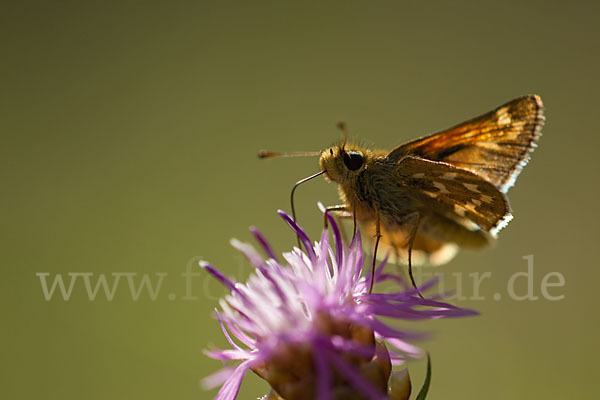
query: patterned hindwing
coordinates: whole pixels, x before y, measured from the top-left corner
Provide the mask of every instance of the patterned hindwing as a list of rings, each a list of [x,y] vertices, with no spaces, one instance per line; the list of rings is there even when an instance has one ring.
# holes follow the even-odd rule
[[[509,102],[488,113],[444,131],[406,143],[396,148],[388,155],[389,159],[398,161],[407,155],[414,155],[430,160],[444,162],[473,172],[495,185],[501,192],[506,193],[514,183],[518,175],[529,159],[529,154],[536,146],[544,122],[543,105],[539,96],[529,95]]]
[[[511,220],[510,208],[506,196],[492,184],[473,173],[446,163],[427,160],[412,156],[406,156],[397,165],[397,170],[404,184],[411,189],[412,194],[426,211],[449,216],[466,226],[477,227],[488,232],[493,236]]]

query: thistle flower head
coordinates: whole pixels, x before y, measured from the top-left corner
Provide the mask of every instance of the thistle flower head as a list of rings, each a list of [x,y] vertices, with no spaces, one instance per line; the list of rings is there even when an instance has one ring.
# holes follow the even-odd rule
[[[222,385],[216,400],[236,399],[244,375],[251,370],[267,381],[276,395],[286,400],[307,399],[385,399],[394,398],[387,392],[392,366],[402,364],[408,357],[421,357],[421,350],[408,343],[423,335],[397,329],[379,318],[411,321],[471,315],[476,313],[432,299],[420,299],[417,290],[406,290],[400,278],[384,273],[385,259],[374,272],[363,274],[364,254],[359,230],[349,246],[344,245],[335,219],[328,216],[334,242],[329,239],[329,230],[325,228],[319,241],[313,244],[305,232],[285,212],[279,211],[282,217],[299,237],[305,249],[294,248],[279,260],[264,237],[253,227],[252,232],[267,255],[266,259],[251,246],[233,239],[231,244],[242,253],[256,269],[245,283],[237,283],[227,278],[205,261],[202,266],[230,290],[230,294],[220,301],[221,310],[215,313],[231,349],[207,351],[207,355],[226,364],[234,361],[241,362],[235,367],[227,367],[205,379],[205,387]],[[391,280],[399,284],[397,291],[385,293],[369,293],[372,275],[376,282]],[[436,283],[432,281],[418,289],[424,292]]]

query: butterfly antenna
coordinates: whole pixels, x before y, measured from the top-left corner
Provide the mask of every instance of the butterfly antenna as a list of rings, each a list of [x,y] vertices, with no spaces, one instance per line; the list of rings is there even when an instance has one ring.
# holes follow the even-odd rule
[[[308,177],[302,179],[295,184],[292,189],[290,197],[292,214],[292,217],[295,223],[297,221],[296,216],[294,202],[294,194],[296,189],[299,185],[319,176],[325,173],[326,169]],[[298,244],[299,248],[303,248],[302,247],[299,235],[297,235]]]
[[[342,131],[342,132],[344,135],[344,141],[342,147],[342,151],[346,150],[345,149],[345,145],[347,144],[348,135],[348,132],[346,124],[344,122],[340,122],[337,124],[337,128]]]
[[[274,152],[266,150],[260,150],[257,156],[261,159],[264,159],[284,157],[294,157],[313,156],[317,156],[321,154],[321,152]]]

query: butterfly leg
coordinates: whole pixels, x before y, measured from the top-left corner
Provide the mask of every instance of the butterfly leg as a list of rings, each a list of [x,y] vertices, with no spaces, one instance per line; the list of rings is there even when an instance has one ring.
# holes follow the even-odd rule
[[[395,264],[397,268],[397,272],[400,277],[402,278],[403,282],[405,288],[407,288],[407,280],[405,274],[405,272],[401,265],[402,265],[401,262],[400,249],[397,243],[393,242],[391,242],[391,246],[393,250],[394,254]]]
[[[371,293],[374,285],[375,273],[376,269],[377,251],[380,239],[381,239],[382,235],[381,236],[380,218],[380,214],[378,209],[376,207],[376,238],[374,250],[373,255],[373,259],[371,275],[371,280],[370,284],[369,293]]]
[[[353,233],[352,239],[353,241],[356,236],[357,228],[357,223],[356,210],[354,206],[352,213],[353,215]]]
[[[325,208],[324,215],[324,226],[326,230],[328,226],[327,214],[331,212],[337,212],[338,221],[337,219],[338,226],[340,226],[340,218],[348,218],[353,217],[354,225],[354,231],[352,239],[353,241],[356,234],[357,226],[356,215],[354,212],[350,213],[348,207],[345,205],[338,205],[334,206],[329,206]],[[346,230],[341,228],[340,232],[345,243],[350,243],[346,234]]]
[[[344,205],[336,205],[334,206],[329,206],[325,208],[324,215],[324,228],[326,229],[328,226],[328,218],[327,220],[328,213],[332,212],[341,211],[348,211],[348,208]]]
[[[346,230],[344,229],[340,229],[340,232],[343,242],[349,244],[350,242],[348,239]],[[341,219],[344,218],[348,218],[351,216],[347,215],[338,215],[335,217],[337,217],[336,221],[338,225],[338,226],[342,226]]]
[[[415,289],[418,289],[413,275],[412,266],[412,249],[413,245],[418,229],[420,222],[420,213],[416,212],[409,217],[409,218],[415,221],[412,229],[410,233],[407,249],[408,251],[408,266],[409,276],[412,284]],[[418,292],[419,297],[423,298],[422,293]]]

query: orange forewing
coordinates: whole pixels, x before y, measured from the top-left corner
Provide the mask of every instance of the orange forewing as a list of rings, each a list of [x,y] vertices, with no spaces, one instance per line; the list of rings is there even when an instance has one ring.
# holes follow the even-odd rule
[[[529,95],[511,101],[492,111],[444,131],[408,142],[396,148],[388,155],[388,159],[399,159],[407,155],[415,155],[434,161],[442,161],[475,173],[494,185],[504,193],[513,185],[516,178],[529,159],[529,153],[536,147],[535,143],[541,134],[541,129],[544,122],[543,105],[539,95]]]

